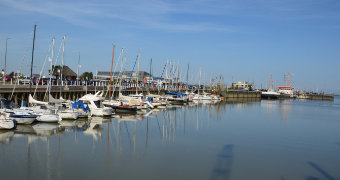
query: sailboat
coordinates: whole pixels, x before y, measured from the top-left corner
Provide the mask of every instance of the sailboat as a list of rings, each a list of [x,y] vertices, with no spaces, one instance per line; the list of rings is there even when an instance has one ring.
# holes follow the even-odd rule
[[[207,94],[209,93],[204,92],[205,86],[203,86],[203,90],[202,94],[200,94],[201,84],[201,68],[200,71],[200,78],[199,82],[198,93],[192,98],[195,102],[200,101],[212,101],[212,97]]]
[[[38,121],[45,122],[57,122],[61,121],[61,119],[59,115],[55,114],[56,113],[51,111],[53,110],[47,108],[48,103],[46,102],[39,101],[34,99],[31,94],[32,88],[32,82],[30,82],[30,89],[29,98],[28,100],[30,104],[37,104],[40,106],[22,107],[19,109],[27,110],[33,112],[38,115],[40,115],[36,118]],[[32,53],[31,70],[31,74],[30,78],[32,79],[33,67],[34,52],[35,38],[36,30],[36,26],[35,24],[34,29],[33,44]],[[52,40],[52,57],[53,55],[53,51],[54,41],[54,37]]]
[[[54,105],[50,108],[53,108],[62,119],[70,119],[77,120],[79,115],[77,111],[72,108],[71,107],[71,102],[67,102],[67,101],[61,98],[62,99],[57,99],[53,98],[49,93],[49,103]]]
[[[123,103],[125,102],[122,100],[113,100],[113,96],[114,92],[112,92],[112,97],[111,94],[112,74],[114,57],[114,52],[115,46],[113,46],[112,60],[111,67],[110,78],[108,91],[109,93],[109,98],[112,98],[109,100],[105,100],[103,101],[103,105],[107,107],[111,107],[114,112],[121,112],[126,113],[126,112],[130,113],[131,112],[133,113],[137,111],[137,108],[128,104],[128,102]],[[122,57],[121,60],[121,70],[122,72],[123,58],[123,48],[120,55]],[[118,63],[120,58],[119,57],[115,68],[116,69]],[[120,90],[119,88],[119,92],[120,94]]]
[[[37,121],[42,122],[58,122],[62,120],[62,119],[48,104],[48,102],[39,101],[34,99],[30,94],[29,97],[29,103],[33,105],[34,103],[35,105],[36,106],[26,107],[22,107],[20,108],[30,110],[32,111],[38,115],[37,120]]]

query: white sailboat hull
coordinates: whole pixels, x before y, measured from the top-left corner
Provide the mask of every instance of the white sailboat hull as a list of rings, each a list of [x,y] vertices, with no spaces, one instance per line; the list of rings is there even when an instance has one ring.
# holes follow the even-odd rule
[[[112,114],[112,108],[110,107],[105,107],[103,108],[91,108],[90,107],[92,116],[111,116]]]
[[[58,122],[62,120],[62,119],[59,115],[55,114],[50,114],[48,115],[42,115],[38,117],[37,116],[37,121],[42,122]]]
[[[32,122],[36,120],[36,117],[31,117],[33,118],[12,118],[16,121],[17,121],[18,124],[29,124],[34,123]]]
[[[75,120],[78,119],[78,115],[79,116],[77,112],[58,112],[58,115],[63,119],[71,119]]]
[[[12,120],[6,120],[0,119],[0,129],[13,129],[15,126],[15,122]]]

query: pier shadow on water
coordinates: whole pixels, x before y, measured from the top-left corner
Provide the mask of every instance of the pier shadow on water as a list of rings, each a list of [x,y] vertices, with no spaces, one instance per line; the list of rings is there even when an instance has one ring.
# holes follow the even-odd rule
[[[316,177],[310,176],[306,177],[306,179],[304,180],[324,180],[322,179],[331,180],[337,180],[337,179],[333,177],[327,172],[319,166],[316,164],[312,162],[308,162],[306,163],[322,175],[324,177],[321,179]]]
[[[215,165],[211,174],[210,180],[228,180],[230,179],[231,171],[233,156],[233,146],[235,145],[229,144],[227,145],[225,145],[222,149],[217,155],[217,160]]]

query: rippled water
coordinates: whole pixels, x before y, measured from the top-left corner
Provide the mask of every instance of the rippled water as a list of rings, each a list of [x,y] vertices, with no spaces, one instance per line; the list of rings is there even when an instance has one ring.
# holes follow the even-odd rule
[[[331,180],[340,179],[340,101],[337,97],[334,102],[322,101],[306,101],[298,100],[246,102],[225,102],[215,105],[206,105],[179,107],[155,110],[144,115],[130,116],[117,116],[111,119],[93,118],[88,120],[64,121],[60,124],[47,124],[41,123],[30,126],[20,126],[14,131],[0,131],[0,179],[158,179],[210,179],[243,180],[249,179],[264,180],[282,179],[316,180],[320,179]]]

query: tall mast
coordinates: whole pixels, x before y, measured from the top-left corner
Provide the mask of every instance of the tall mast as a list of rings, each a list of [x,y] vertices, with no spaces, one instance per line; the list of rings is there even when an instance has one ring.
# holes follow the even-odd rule
[[[137,76],[137,81],[136,90],[136,94],[138,94],[138,89],[139,81],[138,83],[139,77],[139,71],[140,57],[140,52],[139,50],[138,59],[138,63]]]
[[[273,85],[272,74],[270,78],[270,84],[271,82],[270,86],[270,90],[274,89],[273,88]]]
[[[152,57],[150,60],[150,75],[152,78]]]
[[[179,91],[179,72],[180,74],[179,68],[179,64],[178,62],[177,69],[177,85]],[[176,89],[176,91],[177,91],[177,90]]]
[[[79,51],[78,61],[77,74],[77,80],[79,80],[80,66],[80,53]]]
[[[189,73],[188,75],[189,69],[189,64],[187,64],[187,68],[186,81],[187,87],[188,85],[188,81]]]
[[[206,82],[205,75],[206,75],[204,71],[204,75],[203,86],[203,91],[204,93]]]
[[[201,79],[201,67],[200,69],[200,78],[199,82],[198,95],[200,94],[199,91],[200,93],[200,89]]]
[[[287,80],[286,82],[287,78],[286,80],[286,74],[284,74],[285,87],[286,86],[287,88]]]
[[[288,86],[290,86],[290,73],[288,71],[287,76],[287,80],[286,81]]]
[[[64,35],[63,40],[62,56],[62,64],[60,72],[61,74],[61,84],[63,87],[63,73],[64,59],[64,51],[65,45],[66,35]]]
[[[34,53],[35,40],[36,28],[37,25],[35,23],[34,28],[33,42],[32,53],[32,59],[31,64],[30,79],[30,93],[31,95],[32,80],[32,72],[33,68],[32,70],[33,67]]]
[[[54,48],[54,42],[55,40],[53,36],[52,40],[52,44],[51,57],[50,59],[51,65],[50,77],[49,84],[50,85],[49,88],[49,93],[47,94],[50,94],[51,86],[52,83],[51,82],[53,71],[52,67],[53,65]]]
[[[112,75],[113,63],[114,57],[114,53],[115,45],[113,45],[112,61],[111,68],[110,78],[109,91],[109,99],[111,96],[111,89]]]
[[[123,52],[124,52],[122,47],[121,52],[122,56],[121,57],[121,67],[119,75],[119,95],[121,91],[122,74],[124,61],[123,60]],[[125,57],[126,59],[126,55],[125,53]]]
[[[7,57],[7,50],[8,40],[11,38],[7,37],[6,40],[5,54],[5,58],[4,61],[5,59],[4,70],[3,81],[5,82],[6,69]]]
[[[168,66],[167,68],[168,64],[168,59],[167,59],[165,67],[166,67],[165,72],[165,78],[166,90],[168,90],[168,86],[171,84],[168,82]]]

